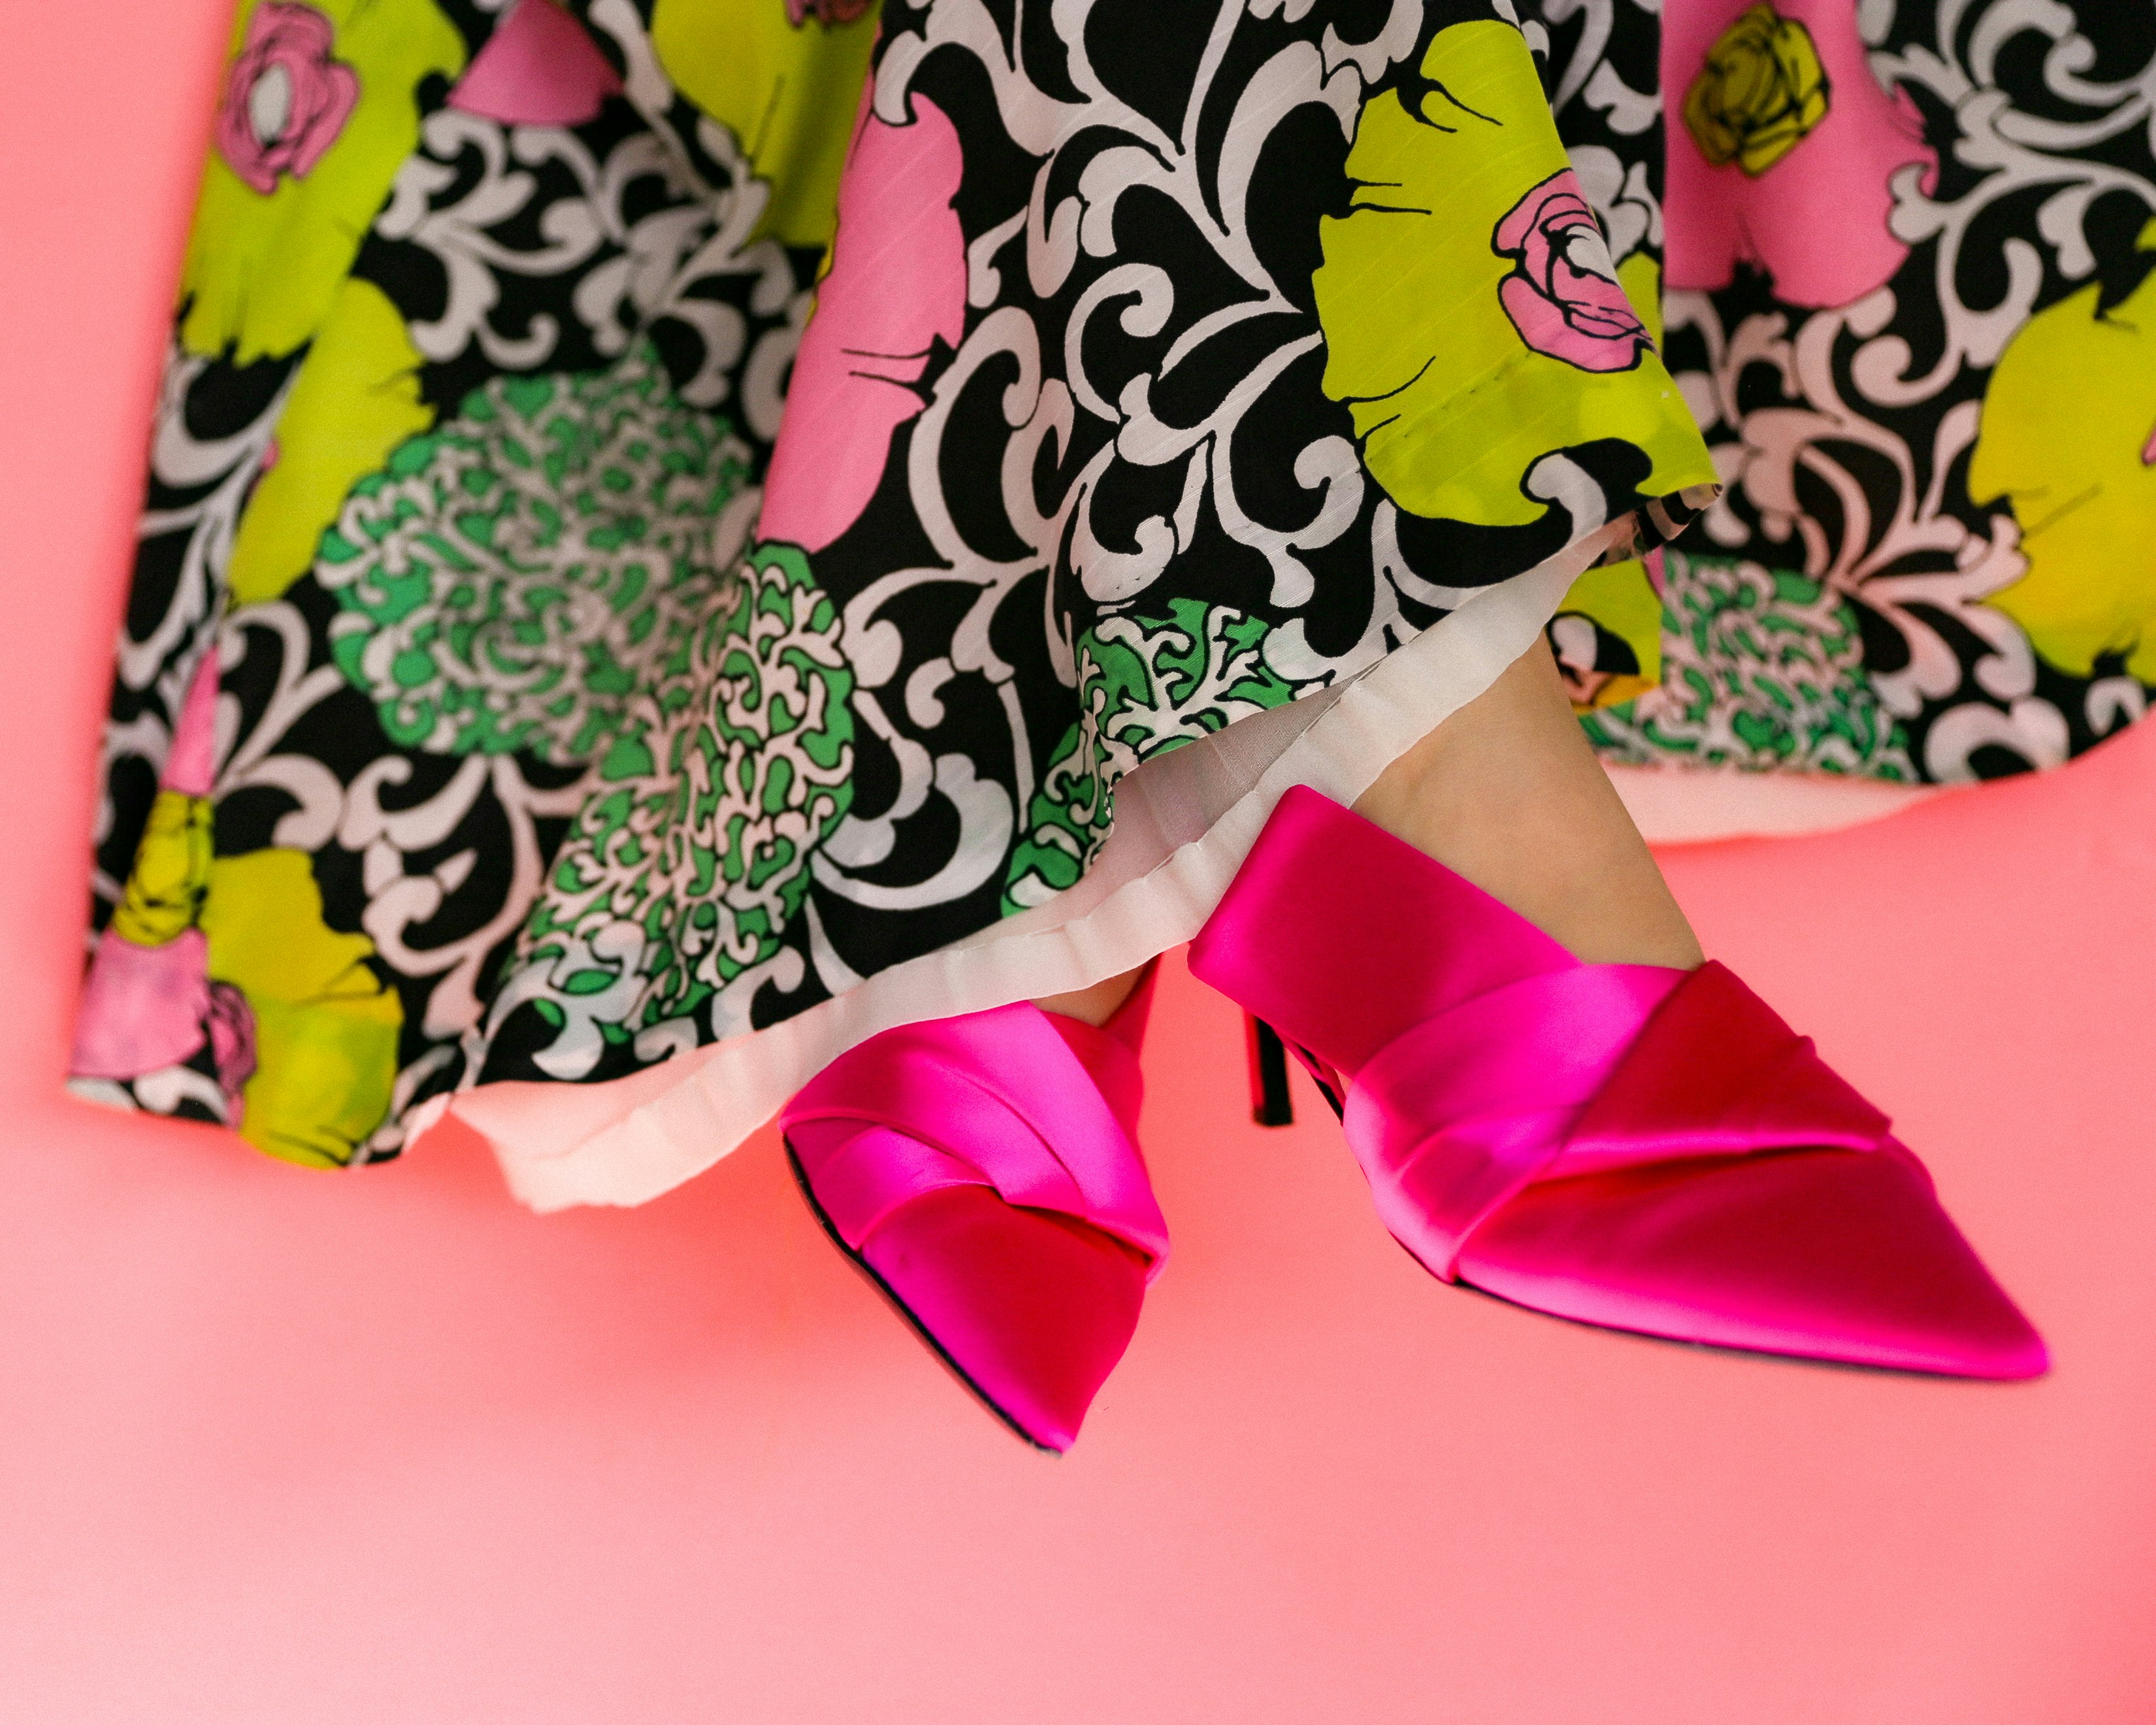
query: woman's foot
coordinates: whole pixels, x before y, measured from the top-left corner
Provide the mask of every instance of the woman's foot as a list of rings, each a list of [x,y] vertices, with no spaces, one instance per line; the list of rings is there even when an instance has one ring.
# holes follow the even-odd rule
[[[1431,1271],[1534,1309],[1596,1325],[1731,1348],[1978,1378],[2028,1378],[2046,1368],[2044,1345],[1938,1206],[1928,1175],[1873,1109],[1724,967],[1703,963],[1700,947],[1578,727],[1546,649],[1539,646],[1380,778],[1353,813],[1303,788],[1288,792],[1189,954],[1192,972],[1281,1031],[1344,1108],[1343,1127],[1390,1232]]]
[[[1389,767],[1353,806],[1354,812],[1453,870],[1539,927],[1584,962],[1656,963],[1689,970],[1702,963],[1704,954],[1640,835],[1584,739],[1547,644],[1539,641],[1486,691]],[[1141,968],[1081,989],[1035,999],[1040,1009],[1097,1026],[1108,1022],[1144,973]]]
[[[1081,989],[1037,999],[1032,1003],[1044,1012],[1065,1017],[1096,1028],[1106,1025],[1123,1007],[1149,967],[1142,966]]]
[[[1584,962],[1650,963],[1690,970],[1703,962],[1702,949],[1636,828],[1585,740],[1546,644],[1539,641],[1483,693],[1392,764],[1353,806],[1353,812],[1443,864],[1517,912]]]

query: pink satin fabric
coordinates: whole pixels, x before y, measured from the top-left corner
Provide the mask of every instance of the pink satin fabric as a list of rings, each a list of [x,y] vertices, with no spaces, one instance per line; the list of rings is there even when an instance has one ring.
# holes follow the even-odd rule
[[[843,1056],[800,1091],[783,1113],[780,1125],[831,1224],[855,1250],[902,1205],[927,1193],[958,1185],[987,1186],[1010,1204],[1069,1216],[1121,1241],[1146,1258],[1148,1281],[1165,1264],[1169,1237],[1136,1144],[1137,1109],[1142,1091],[1133,1042],[1022,1004],[888,1030]],[[1119,1019],[1142,1027],[1147,1000],[1134,998]]]
[[[1452,1281],[1459,1250],[1476,1224],[1528,1183],[1557,1174],[1572,1127],[1630,1052],[1644,1019],[1681,982],[1681,973],[1647,967],[1582,968],[1538,975],[1473,999],[1414,1025],[1390,1042],[1357,1072],[1345,1098],[1343,1127],[1388,1226],[1435,1274]]]
[[[1313,792],[1291,789],[1191,952],[1192,972],[1276,1026],[1344,1096],[1343,1129],[1389,1230],[1431,1271],[1562,1317],[1691,1341],[1973,1377],[2024,1378],[2045,1369],[2044,1346],[1940,1209],[1923,1167],[1889,1135],[1889,1123],[1727,968],[1587,964],[1460,875]]]
[[[1137,1059],[1153,988],[1150,971],[1110,1023],[1098,1029],[1025,1004],[885,1031],[841,1056],[801,1091],[782,1114],[781,1127],[808,1193],[830,1230],[882,1286],[921,1333],[997,1414],[1033,1444],[1060,1453],[1074,1442],[1095,1395],[1129,1344],[1148,1284],[1166,1262],[1169,1240],[1135,1141],[1143,1085]]]
[[[1799,1038],[1722,965],[1711,963],[1689,973],[1655,966],[1578,966],[1497,989],[1417,1024],[1392,1041],[1355,1076],[1342,1123],[1389,1228],[1438,1276],[1455,1280],[1460,1252],[1476,1227],[1529,1184],[1693,1158],[1830,1147],[1869,1152],[1887,1143],[1887,1120],[1818,1060],[1809,1039]]]

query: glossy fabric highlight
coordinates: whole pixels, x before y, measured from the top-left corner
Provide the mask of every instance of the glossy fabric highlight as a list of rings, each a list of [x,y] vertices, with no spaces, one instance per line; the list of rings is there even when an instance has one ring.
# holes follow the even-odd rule
[[[1169,1240],[1136,1142],[1142,1084],[1137,1058],[1153,988],[1150,971],[1114,1018],[1098,1029],[1024,1004],[885,1031],[834,1062],[788,1105],[780,1124],[805,1192],[829,1232],[977,1394],[1031,1442],[1059,1451],[1074,1439],[1094,1394],[1128,1345],[1146,1286],[1166,1261]]]
[[[1928,1173],[1889,1133],[1889,1123],[1727,968],[1585,964],[1453,871],[1313,792],[1290,790],[1191,954],[1192,972],[1280,1028],[1344,1099],[1343,1127],[1389,1230],[1433,1273],[1559,1316],[1678,1339],[1879,1366],[1989,1378],[2027,1378],[2046,1369],[2044,1347],[1938,1205]],[[1379,921],[1413,938],[1385,940]]]

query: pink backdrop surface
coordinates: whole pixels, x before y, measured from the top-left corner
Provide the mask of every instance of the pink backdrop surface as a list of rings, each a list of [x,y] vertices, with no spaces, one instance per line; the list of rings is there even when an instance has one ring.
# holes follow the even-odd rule
[[[77,978],[95,746],[157,358],[223,20],[218,0],[19,0],[0,8],[0,565],[8,860],[0,871],[0,1718],[10,1722],[737,1722],[1469,1721],[1499,1725],[2129,1725],[2156,1718],[2156,1254],[2148,977],[2156,955],[2156,732],[2125,740],[2062,776],[1956,797],[1858,833],[1672,855],[1676,889],[1707,939],[1900,1121],[1968,1229],[2054,1343],[2055,1373],[2034,1387],[1967,1387],[1712,1356],[1572,1328],[1440,1288],[1383,1237],[1329,1121],[1270,1134],[1243,1124],[1233,1013],[1172,969],[1149,1059],[1148,1142],[1178,1252],[1076,1453],[1058,1463],[1021,1450],[937,1371],[816,1233],[767,1137],[646,1209],[536,1218],[516,1209],[475,1145],[439,1141],[405,1165],[341,1177],[272,1165],[217,1132],[102,1114],[59,1090]]]

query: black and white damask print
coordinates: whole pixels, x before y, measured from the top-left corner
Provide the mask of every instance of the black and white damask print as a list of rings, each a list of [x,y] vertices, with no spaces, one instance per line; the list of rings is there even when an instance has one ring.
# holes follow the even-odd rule
[[[308,854],[329,924],[366,937],[371,965],[403,1002],[399,1068],[387,1116],[348,1158],[394,1154],[409,1107],[472,1076],[485,1006],[604,752],[550,715],[551,735],[500,733],[480,744],[385,720],[414,690],[382,703],[368,669],[396,660],[395,597],[362,592],[327,558],[271,598],[244,603],[225,579],[239,517],[271,464],[296,382],[327,336],[311,349],[246,366],[174,350],[157,421],[149,506],[115,689],[98,836],[97,924],[110,916],[136,855],[187,686],[214,642],[230,730],[219,771],[215,830],[218,855],[293,848]],[[693,517],[722,516],[684,564],[701,592],[714,588],[747,537],[819,254],[753,234],[762,193],[725,133],[706,125],[686,140],[619,96],[581,126],[520,126],[437,105],[354,259],[351,279],[379,289],[409,336],[414,393],[449,442],[470,406],[520,378],[570,377],[637,408],[638,426],[696,409],[682,435],[707,444]],[[628,609],[611,630],[547,597],[571,569],[557,547],[487,601],[497,636],[519,605],[570,627],[544,644],[588,701],[636,655],[619,640],[611,671],[591,656],[639,620]],[[225,1119],[215,1084],[174,1077],[136,1098],[145,1106]],[[496,651],[468,655],[464,669],[535,701],[529,650],[519,680]],[[184,1104],[160,1106],[177,1084]]]
[[[612,1076],[678,1048],[773,1024],[885,968],[936,950],[1075,880],[1107,833],[1113,779],[1153,754],[1364,670],[1471,594],[1648,503],[1650,457],[1617,436],[1537,449],[1496,484],[1527,504],[1507,521],[1457,519],[1400,507],[1365,468],[1354,412],[1326,387],[1325,223],[1351,213],[1348,161],[1365,109],[1384,99],[1424,100],[1439,39],[1459,29],[1525,86],[1550,167],[1565,167],[1532,59],[1507,8],[1476,6],[1214,7],[1166,16],[1100,5],[1052,18],[968,1],[888,7],[855,162],[857,185],[891,150],[914,184],[953,167],[942,228],[931,210],[875,289],[919,312],[905,404],[844,517],[785,544],[798,511],[776,467],[761,532],[772,551],[798,548],[834,609],[850,680],[850,721],[828,734],[848,760],[831,818],[799,824],[759,863],[706,841],[707,880],[763,868],[802,888],[798,906],[757,907],[752,940],[726,940],[727,910],[689,989],[660,982],[680,965],[681,914],[653,901],[640,832],[621,861],[580,866],[575,916],[543,907],[520,959],[556,980],[535,991],[522,970],[498,998],[487,1076]],[[866,341],[847,349],[848,380],[808,395],[797,372],[790,437],[817,442],[819,413],[852,413],[850,388],[880,389]],[[848,224],[876,218],[842,202],[838,255],[819,314],[827,331],[853,326]],[[673,783],[665,770],[634,800],[660,820]],[[1451,359],[1435,336],[1420,369],[1441,375]],[[844,491],[854,475],[822,471],[815,483]]]
[[[2029,0],[1867,0],[1857,6],[1753,8],[1832,60],[1839,28],[1860,77],[1823,80],[1824,121],[1755,178],[1744,217],[1766,235],[1714,285],[1687,288],[1676,247],[1666,314],[1670,365],[1709,439],[1727,489],[1666,571],[1665,676],[1659,690],[1588,716],[1589,731],[1611,759],[1802,768],[1947,783],[2057,765],[2143,716],[2156,674],[2150,581],[2156,509],[2156,13],[2145,5],[2029,3]],[[1861,208],[1839,228],[1815,219],[1819,195],[1801,177],[1850,185],[1879,160],[1881,265],[1810,295],[1790,286],[1856,251]],[[1668,141],[1673,163],[1695,144],[1675,118]],[[1858,121],[1859,94],[1887,117]],[[1850,130],[1829,135],[1845,105]],[[1744,48],[1724,33],[1715,53]]]

